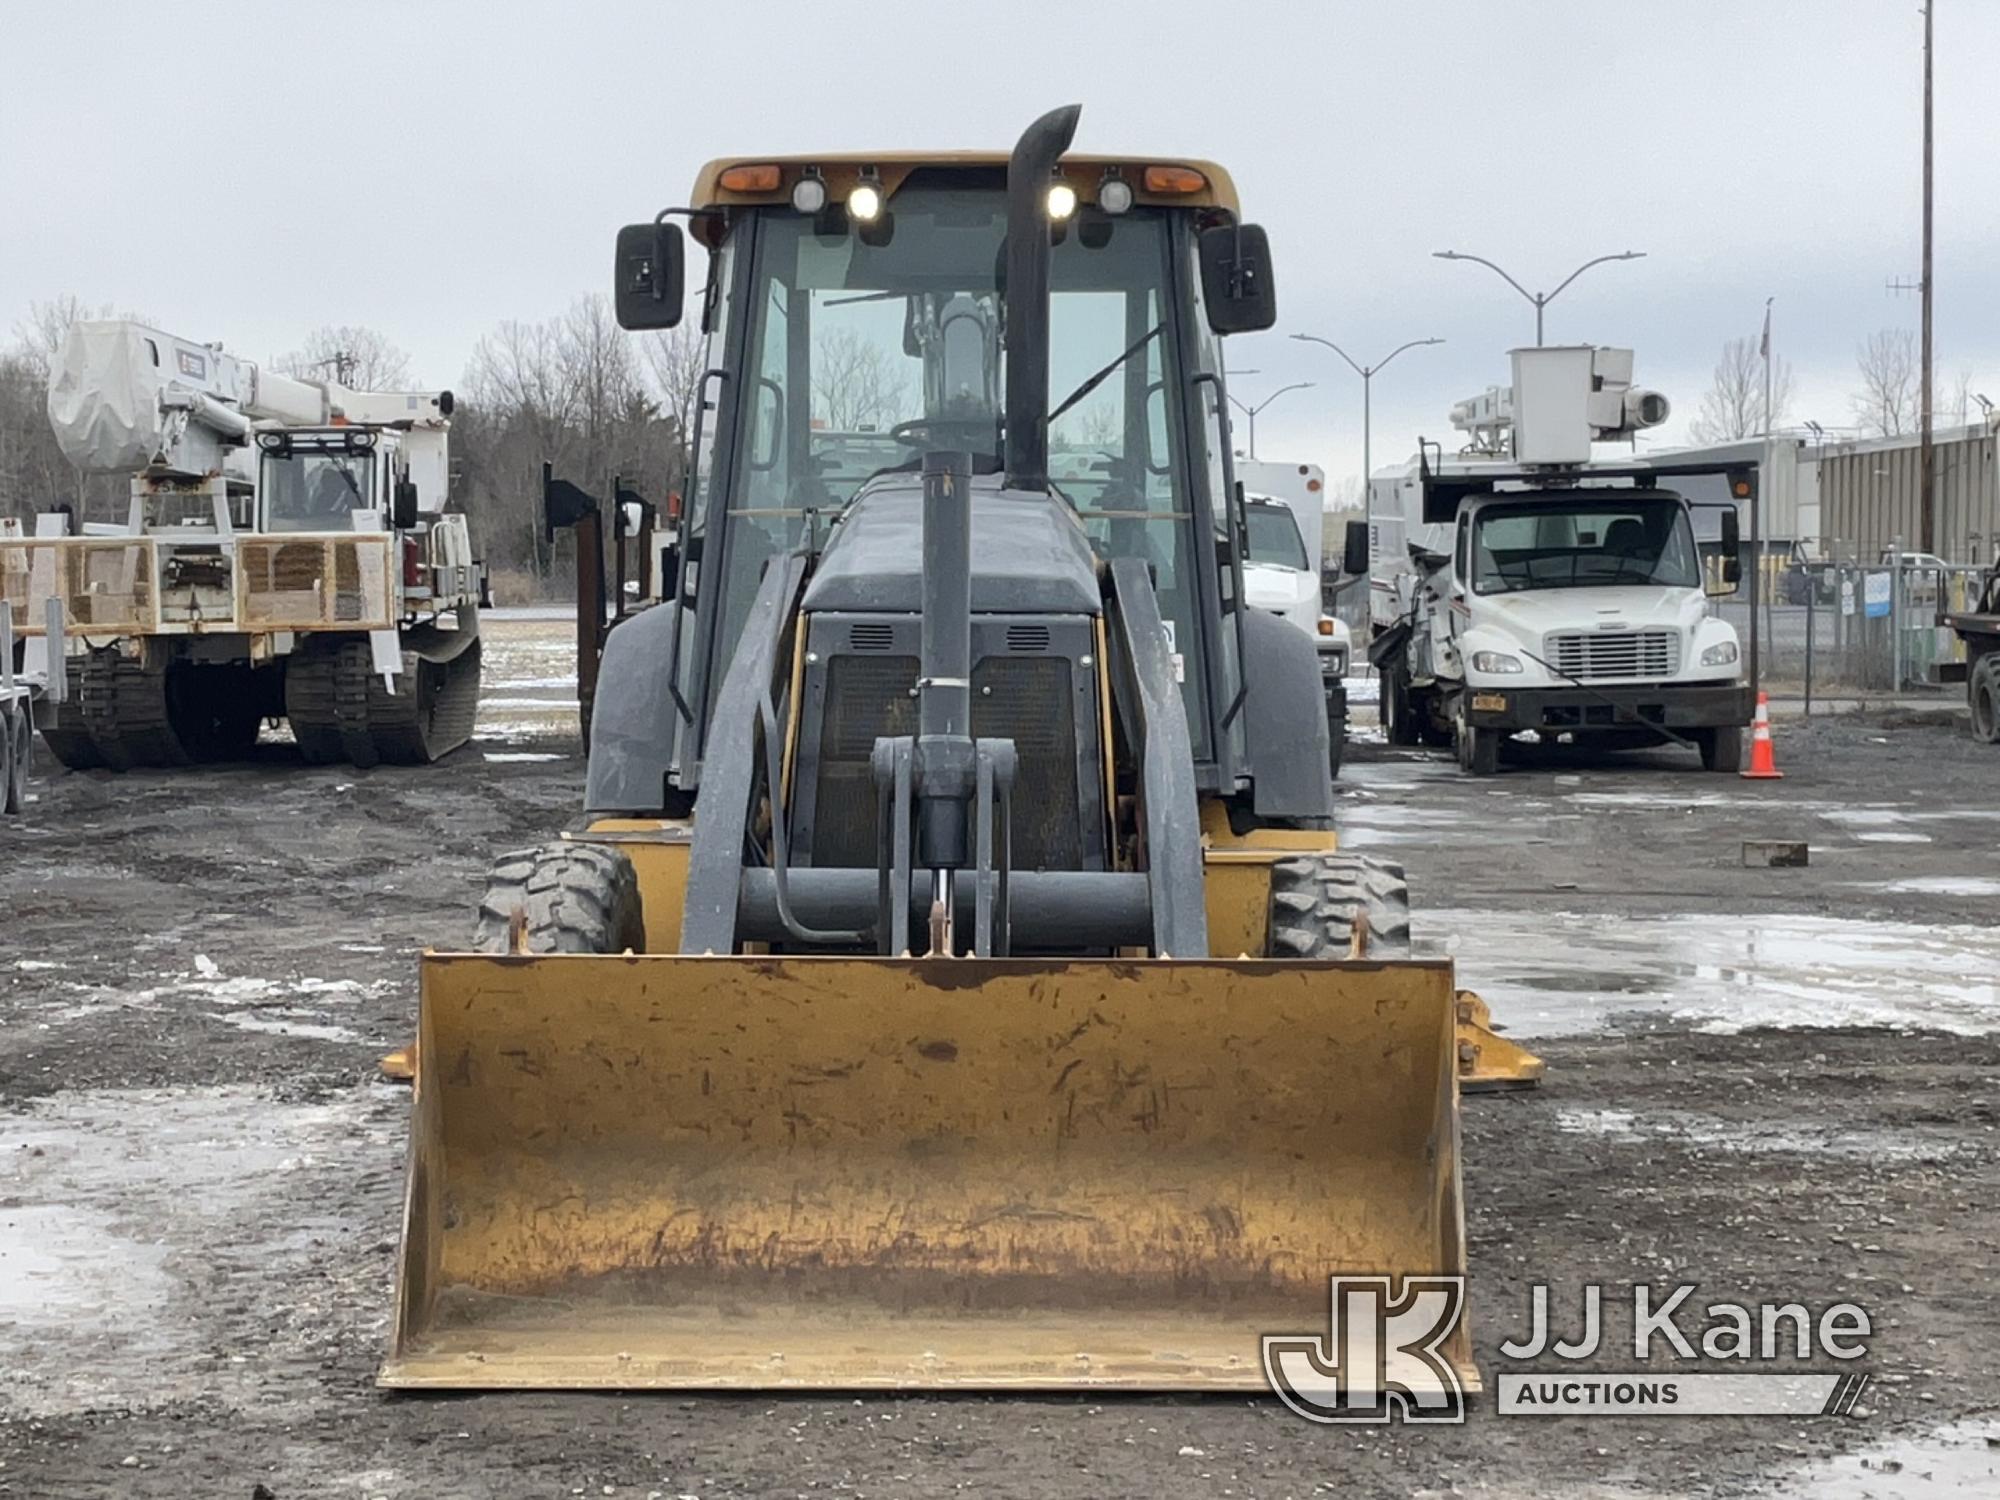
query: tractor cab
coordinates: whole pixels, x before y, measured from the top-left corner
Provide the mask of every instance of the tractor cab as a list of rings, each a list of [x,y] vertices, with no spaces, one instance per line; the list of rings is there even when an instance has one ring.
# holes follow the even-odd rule
[[[930,157],[827,157],[714,162],[700,175],[689,223],[710,257],[698,309],[708,349],[696,455],[698,475],[688,506],[673,689],[684,711],[674,775],[684,789],[699,785],[716,691],[772,560],[801,552],[814,568],[833,565],[849,510],[866,497],[874,517],[901,506],[913,518],[918,475],[927,451],[966,452],[974,480],[973,569],[1044,566],[1057,556],[1005,559],[1015,507],[1052,506],[1061,519],[1032,529],[1087,560],[1137,559],[1157,589],[1203,787],[1230,790],[1244,773],[1237,613],[1243,597],[1219,334],[1258,325],[1274,310],[1261,231],[1239,225],[1231,179],[1212,163],[1064,157],[1026,207],[1042,259],[1010,253],[1010,184],[1005,155],[952,154]],[[629,228],[619,241],[619,314],[628,327],[666,327],[679,312],[680,230],[665,221]],[[975,588],[991,611],[1010,612],[1006,589]],[[1009,462],[1011,446],[1033,453],[1032,474]],[[1228,268],[1255,260],[1254,288]]]

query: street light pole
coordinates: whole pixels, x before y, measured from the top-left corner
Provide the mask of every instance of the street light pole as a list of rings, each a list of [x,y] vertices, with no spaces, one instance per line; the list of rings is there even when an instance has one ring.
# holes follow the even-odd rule
[[[1245,412],[1248,418],[1248,458],[1256,459],[1255,444],[1255,423],[1257,415],[1283,395],[1293,390],[1313,388],[1314,382],[1295,382],[1281,388],[1254,406],[1247,404],[1232,394],[1228,397],[1232,403]],[[1253,372],[1234,372],[1240,374]]]
[[[1482,257],[1453,251],[1434,252],[1434,258],[1457,261],[1467,261],[1484,265],[1495,272],[1534,306],[1536,311],[1536,347],[1543,347],[1544,309],[1585,271],[1604,262],[1644,259],[1644,252],[1629,251],[1599,256],[1580,265],[1551,291],[1544,293],[1532,293],[1500,266]]]
[[[1315,343],[1331,349],[1362,378],[1364,392],[1363,510],[1365,523],[1372,543],[1372,377],[1401,353],[1413,347],[1441,344],[1444,340],[1440,338],[1428,338],[1409,341],[1399,346],[1373,365],[1362,366],[1332,341],[1315,335],[1296,333],[1290,336],[1295,340]]]

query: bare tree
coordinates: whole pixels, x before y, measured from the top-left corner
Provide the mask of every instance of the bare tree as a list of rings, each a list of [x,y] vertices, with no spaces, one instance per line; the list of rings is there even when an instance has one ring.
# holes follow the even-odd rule
[[[685,323],[673,329],[656,331],[643,336],[639,345],[642,364],[654,398],[663,413],[678,422],[684,430],[693,426],[693,411],[705,353],[703,335],[692,325]]]
[[[812,389],[814,417],[834,431],[849,431],[878,427],[903,415],[908,386],[881,346],[846,328],[823,332],[815,343]]]
[[[1758,339],[1749,337],[1727,340],[1689,432],[1698,443],[1722,443],[1761,435],[1765,429],[1764,396],[1764,360]],[[1793,396],[1793,373],[1789,364],[1778,359],[1772,372],[1772,427],[1783,424]]]
[[[1919,359],[1915,334],[1905,329],[1885,329],[1872,334],[1858,350],[1857,361],[1862,387],[1852,398],[1854,412],[1864,434],[1874,436],[1896,436],[1912,429],[1918,420]]]
[[[1952,379],[1949,391],[1940,398],[1937,413],[1939,421],[1954,426],[1965,426],[1974,422],[1973,382],[1975,377],[1972,369],[1961,367]]]
[[[1089,401],[1074,409],[1059,420],[1052,434],[1052,441],[1060,446],[1089,449],[1116,449],[1123,445],[1123,430],[1118,414],[1108,402]]]
[[[65,294],[46,302],[30,303],[28,316],[17,325],[17,356],[34,375],[45,382],[53,368],[55,356],[71,324],[92,317],[91,311],[74,294]],[[101,309],[103,316],[110,316],[110,309]]]
[[[285,373],[308,378],[334,379],[349,389],[363,391],[411,390],[414,384],[408,354],[375,329],[354,325],[322,325],[308,334],[301,348],[281,355],[275,363]]]

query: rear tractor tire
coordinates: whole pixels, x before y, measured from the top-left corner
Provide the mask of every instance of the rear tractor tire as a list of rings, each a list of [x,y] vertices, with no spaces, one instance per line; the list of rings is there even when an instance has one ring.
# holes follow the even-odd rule
[[[1353,955],[1356,920],[1365,919],[1366,939],[1361,958],[1405,958],[1411,953],[1410,900],[1402,865],[1347,853],[1328,852],[1292,856],[1272,866],[1269,956],[1286,959],[1346,959]]]
[[[643,913],[634,867],[624,853],[615,849],[586,843],[556,842],[504,854],[495,864],[476,919],[473,948],[478,952],[507,953],[518,951],[513,924],[520,922],[520,945],[529,953],[611,954],[644,951]]]

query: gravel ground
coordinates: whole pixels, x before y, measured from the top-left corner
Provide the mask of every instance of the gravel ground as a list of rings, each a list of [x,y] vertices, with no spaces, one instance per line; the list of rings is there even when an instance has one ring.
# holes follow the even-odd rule
[[[1488,783],[1463,780],[1441,759],[1360,743],[1342,785],[1348,842],[1405,861],[1418,898],[1420,943],[1445,952],[1550,1062],[1539,1093],[1468,1099],[1464,1122],[1475,1350],[1491,1381],[1541,1282],[1574,1308],[1582,1285],[1697,1282],[1714,1298],[1860,1302],[1876,1317],[1865,1402],[1851,1418],[1512,1419],[1478,1408],[1461,1428],[1320,1428],[1265,1400],[566,1396],[394,1399],[372,1388],[390,1311],[408,1093],[377,1080],[374,1059],[412,1029],[416,950],[461,939],[490,854],[552,833],[575,814],[582,770],[566,710],[560,622],[496,625],[482,738],[443,766],[423,771],[307,769],[279,742],[249,766],[168,774],[37,773],[29,813],[0,839],[0,1494],[48,1497],[856,1494],[1143,1495],[1485,1494],[1498,1496],[1992,1494],[2000,1218],[2000,964],[1994,957],[2000,762],[1946,713],[1788,723],[1780,729],[1781,783],[1700,775],[1683,754],[1536,757]],[[1807,839],[1808,869],[1744,869],[1744,838]]]

